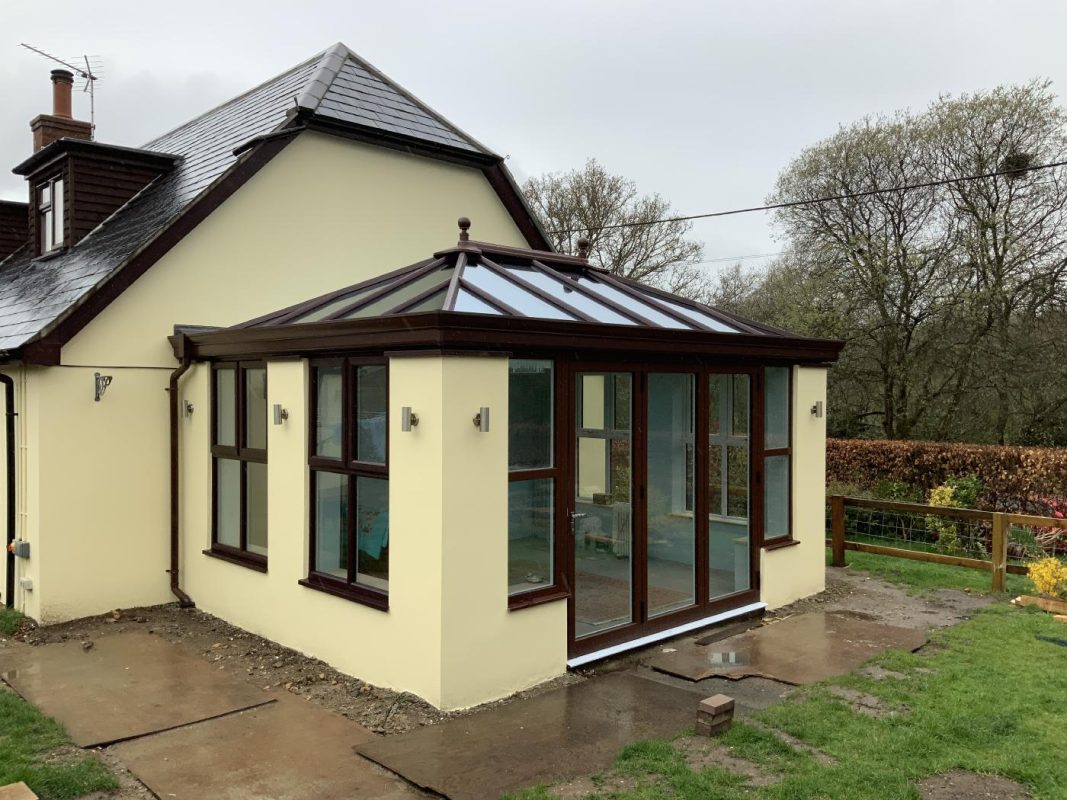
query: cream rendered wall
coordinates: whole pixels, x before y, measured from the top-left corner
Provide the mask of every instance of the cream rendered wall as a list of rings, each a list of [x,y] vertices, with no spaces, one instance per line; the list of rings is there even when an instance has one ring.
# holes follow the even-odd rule
[[[443,359],[443,443],[440,473],[443,484],[442,529],[443,546],[442,651],[442,707],[461,708],[505,696],[563,673],[566,668],[567,632],[566,602],[562,600],[509,612],[507,592],[508,557],[507,516],[508,494],[508,358],[451,357]],[[471,421],[482,405],[490,407],[490,431],[482,434]],[[420,394],[414,391],[397,395],[397,402],[415,407]]]
[[[29,390],[35,410],[29,420],[37,432],[26,438],[29,493],[25,507],[27,529],[44,534],[27,569],[34,571],[36,588],[26,599],[28,613],[46,623],[118,608],[170,601],[166,574],[169,522],[167,378],[176,363],[167,340],[176,323],[222,325],[233,324],[425,258],[457,241],[456,218],[470,216],[475,236],[514,246],[527,244],[480,171],[318,134],[304,133],[296,139],[62,348],[62,366],[32,371]],[[113,374],[115,380],[101,404],[92,402],[93,372]]]
[[[819,400],[826,404],[826,369],[821,367],[793,367],[792,501],[793,535],[800,544],[778,549],[761,551],[761,598],[771,610],[825,589],[825,455],[826,417],[816,418],[809,410]]]
[[[63,348],[63,363],[91,365],[97,363],[175,366],[167,338],[176,324],[230,325],[428,258],[436,251],[453,246],[458,237],[457,217],[471,217],[473,237],[506,245],[528,246],[481,171],[315,133],[304,133],[297,138],[146,273]]]
[[[496,699],[564,672],[566,653],[566,606],[563,601],[514,612],[507,610],[507,413],[507,360],[496,358],[423,357],[393,359],[390,364],[390,606],[387,613],[298,585],[308,569],[307,362],[272,362],[268,367],[268,404],[281,403],[290,413],[284,425],[268,427],[269,508],[268,572],[264,574],[202,554],[210,544],[210,473],[207,365],[198,365],[183,381],[180,395],[200,409],[182,423],[182,584],[200,608],[251,631],[325,661],[344,672],[379,685],[415,693],[441,708],[453,709]],[[488,405],[497,413],[489,434],[478,433],[470,420],[481,405]],[[421,418],[414,432],[400,432],[400,407],[411,405]]]

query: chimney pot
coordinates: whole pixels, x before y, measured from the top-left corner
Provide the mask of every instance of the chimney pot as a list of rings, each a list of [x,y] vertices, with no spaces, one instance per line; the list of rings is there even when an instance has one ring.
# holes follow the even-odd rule
[[[53,116],[68,119],[72,119],[72,95],[73,73],[67,70],[56,69],[51,71],[51,78],[53,85]]]

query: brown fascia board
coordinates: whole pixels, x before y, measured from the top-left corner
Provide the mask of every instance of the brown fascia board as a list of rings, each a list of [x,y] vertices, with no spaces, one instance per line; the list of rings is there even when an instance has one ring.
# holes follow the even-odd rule
[[[295,136],[265,140],[235,164],[196,200],[186,207],[178,217],[85,297],[41,337],[24,345],[17,351],[27,364],[56,365],[60,363],[61,348],[135,281],[289,144]]]
[[[669,360],[683,360],[695,358],[815,364],[835,363],[845,343],[833,340],[666,329],[500,317],[452,312],[427,312],[418,314],[258,328],[230,329],[186,336],[184,354],[194,359],[249,357],[313,356],[330,353],[413,349],[472,350],[503,349],[582,354],[625,354]]]
[[[71,138],[62,138],[51,143],[12,169],[13,174],[24,176],[31,175],[70,155],[82,155],[104,161],[141,166],[163,172],[167,171],[182,157],[171,154]]]

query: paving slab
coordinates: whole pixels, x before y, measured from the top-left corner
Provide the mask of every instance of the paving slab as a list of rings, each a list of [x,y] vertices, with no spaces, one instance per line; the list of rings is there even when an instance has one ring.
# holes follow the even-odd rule
[[[869,659],[890,648],[911,651],[924,645],[928,637],[923,630],[893,626],[871,621],[846,612],[813,612],[801,614],[704,646],[692,642],[684,643],[671,653],[660,653],[645,662],[652,669],[694,681],[700,681],[716,676],[734,679],[757,676],[795,685],[804,685],[852,671]]]
[[[409,800],[423,796],[399,778],[355,753],[355,748],[378,737],[358,724],[307,701],[287,694],[279,694],[275,703],[200,723],[122,743],[110,748],[133,773],[159,797],[180,800],[257,800],[261,798],[273,800]]]
[[[357,746],[358,751],[415,784],[455,800],[494,800],[506,792],[536,784],[552,783],[609,768],[622,746],[637,740],[675,735],[694,721],[698,701],[693,694],[626,673],[608,675],[414,731]]]
[[[38,796],[23,782],[0,786],[0,800],[38,800]]]
[[[99,746],[184,725],[270,702],[271,696],[198,658],[181,652],[176,646],[156,636],[136,631],[96,638],[87,650],[80,641],[43,645],[4,655],[0,663],[1,677],[26,700],[62,724],[76,744],[82,747]]]

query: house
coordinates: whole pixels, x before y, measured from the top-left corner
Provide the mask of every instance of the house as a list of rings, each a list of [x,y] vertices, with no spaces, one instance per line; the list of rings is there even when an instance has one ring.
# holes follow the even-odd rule
[[[823,589],[825,376],[842,345],[794,336],[606,273],[578,255],[554,254],[500,158],[339,44],[137,150],[95,143],[88,125],[70,118],[70,73],[54,72],[54,110],[32,121],[35,152],[15,169],[27,178],[31,202],[1,206],[0,326],[8,433],[5,437],[9,555],[5,563],[4,601],[45,623],[177,598],[379,685],[415,692],[441,708],[460,708],[498,698],[619,650],[797,599]]]

